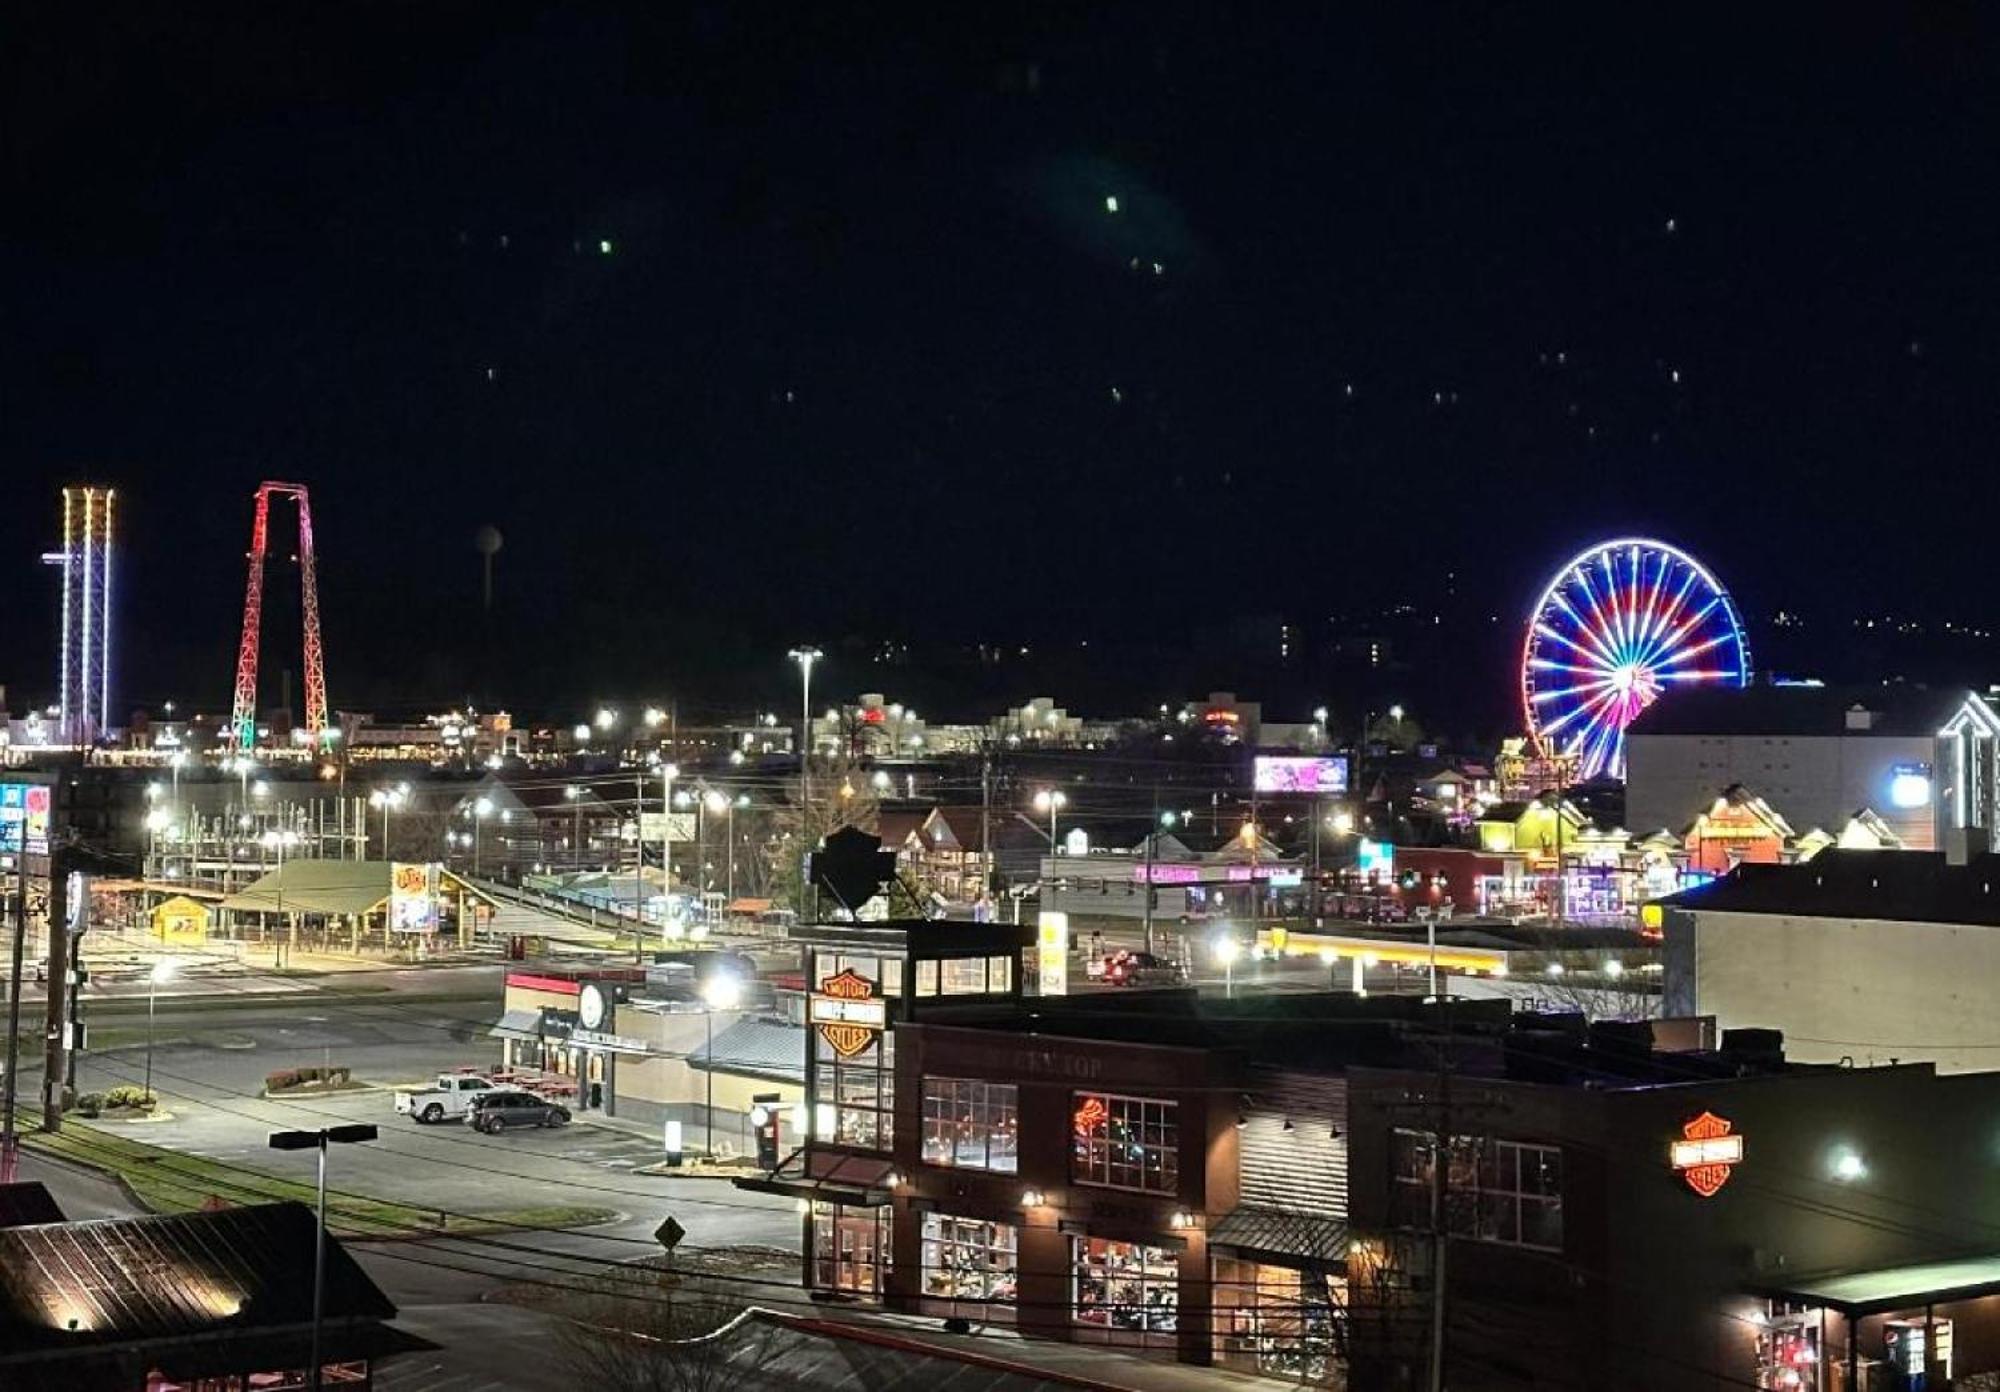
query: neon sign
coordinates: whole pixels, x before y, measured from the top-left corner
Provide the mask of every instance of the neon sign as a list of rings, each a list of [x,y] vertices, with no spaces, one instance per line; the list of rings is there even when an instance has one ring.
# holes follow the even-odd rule
[[[1733,1123],[1710,1112],[1705,1111],[1683,1125],[1683,1138],[1673,1142],[1670,1148],[1671,1163],[1694,1192],[1704,1198],[1712,1197],[1729,1179],[1734,1165],[1743,1161],[1744,1137],[1733,1132]]]
[[[821,981],[820,991],[811,1001],[810,1018],[821,1034],[842,1058],[853,1057],[866,1049],[886,1026],[886,1003],[875,996],[874,983],[849,968]]]
[[[1086,1098],[1073,1114],[1073,1129],[1078,1136],[1086,1136],[1098,1127],[1103,1125],[1108,1116],[1108,1108],[1102,1098],[1092,1096]]]

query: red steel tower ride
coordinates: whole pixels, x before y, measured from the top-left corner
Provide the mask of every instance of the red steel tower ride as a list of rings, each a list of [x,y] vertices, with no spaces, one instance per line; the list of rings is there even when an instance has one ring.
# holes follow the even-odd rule
[[[309,497],[305,485],[265,480],[256,491],[242,634],[236,668],[231,725],[238,751],[247,753],[256,743],[257,673],[270,502],[273,496],[294,498],[298,509],[298,555],[303,615],[306,728],[315,747],[327,736],[328,716]]]

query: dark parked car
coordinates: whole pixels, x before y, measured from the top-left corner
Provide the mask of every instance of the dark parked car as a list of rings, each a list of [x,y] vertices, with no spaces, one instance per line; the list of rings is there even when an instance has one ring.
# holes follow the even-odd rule
[[[1137,986],[1144,985],[1172,986],[1182,983],[1182,973],[1177,963],[1158,956],[1141,952],[1120,951],[1106,957],[1103,978],[1108,984]]]
[[[564,1125],[570,1120],[570,1113],[566,1108],[526,1091],[496,1091],[477,1097],[470,1110],[469,1122],[474,1129],[491,1134],[506,1128],[530,1126],[549,1127]]]

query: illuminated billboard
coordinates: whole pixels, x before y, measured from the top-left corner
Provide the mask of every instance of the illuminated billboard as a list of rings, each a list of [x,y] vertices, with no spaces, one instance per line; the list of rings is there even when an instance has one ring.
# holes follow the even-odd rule
[[[1275,794],[1338,795],[1348,791],[1347,762],[1343,756],[1259,756],[1254,758],[1254,786],[1257,792]]]

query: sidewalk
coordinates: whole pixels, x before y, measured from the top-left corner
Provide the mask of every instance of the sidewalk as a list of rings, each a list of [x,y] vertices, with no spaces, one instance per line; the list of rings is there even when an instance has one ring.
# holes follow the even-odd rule
[[[967,1336],[943,1333],[937,1320],[831,1304],[805,1317],[832,1323],[848,1323],[889,1335],[914,1346],[934,1348],[946,1353],[975,1355],[1058,1376],[1131,1392],[1269,1392],[1282,1387],[1297,1388],[1297,1382],[1182,1364],[1162,1358],[1145,1357],[1105,1347],[1023,1337],[1010,1327],[991,1326]]]

